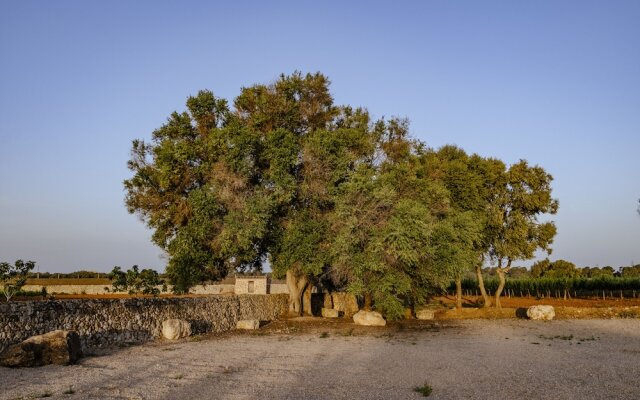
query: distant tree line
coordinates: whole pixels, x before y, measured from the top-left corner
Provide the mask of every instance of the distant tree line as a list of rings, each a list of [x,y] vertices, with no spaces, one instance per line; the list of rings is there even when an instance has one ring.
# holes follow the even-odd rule
[[[547,258],[536,262],[530,268],[522,267],[513,267],[509,273],[510,279],[535,278],[588,278],[611,277],[631,278],[640,277],[640,264],[629,266],[623,266],[616,268],[610,266],[598,267],[578,267],[573,263],[562,259],[551,261]],[[495,268],[491,267],[483,268],[483,275],[490,277],[497,276]]]
[[[34,279],[38,278],[43,279],[51,279],[55,278],[66,279],[90,279],[107,278],[107,273],[103,272],[99,272],[83,270],[71,272],[62,273],[54,272],[35,272],[31,271],[28,275],[28,279]]]

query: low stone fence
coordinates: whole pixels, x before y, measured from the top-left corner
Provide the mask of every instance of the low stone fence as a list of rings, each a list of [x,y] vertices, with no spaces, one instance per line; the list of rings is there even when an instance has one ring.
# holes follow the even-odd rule
[[[191,322],[193,333],[221,332],[233,329],[239,319],[274,320],[288,311],[288,295],[252,295],[218,296],[187,298],[147,298],[61,300],[13,302],[0,304],[0,352],[11,344],[19,342],[31,336],[45,333],[56,329],[75,330],[80,335],[83,349],[90,349],[145,342],[160,336],[162,322],[167,319],[178,318]]]

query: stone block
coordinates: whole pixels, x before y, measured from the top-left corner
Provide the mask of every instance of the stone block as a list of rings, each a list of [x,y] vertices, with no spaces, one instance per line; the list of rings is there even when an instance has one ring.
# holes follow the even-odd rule
[[[6,349],[0,356],[0,365],[8,367],[33,367],[51,364],[64,365],[72,364],[82,357],[82,351],[79,336],[75,331],[69,331],[57,330],[41,335],[33,336],[18,344],[13,345]]]
[[[370,326],[385,326],[386,322],[380,313],[374,311],[370,311],[360,310],[353,316],[354,323],[357,325]]]
[[[165,339],[171,340],[175,340],[187,337],[191,335],[191,325],[188,321],[177,319],[169,319],[162,322],[162,334]]]
[[[327,318],[338,318],[339,316],[339,311],[334,309],[324,308],[323,309],[322,307],[321,312],[322,317]]]
[[[421,309],[416,311],[416,318],[420,320],[431,320],[435,319],[435,311],[430,309]]]
[[[236,325],[236,329],[245,330],[255,330],[259,329],[260,325],[260,321],[255,319],[250,319],[252,320],[239,320]]]

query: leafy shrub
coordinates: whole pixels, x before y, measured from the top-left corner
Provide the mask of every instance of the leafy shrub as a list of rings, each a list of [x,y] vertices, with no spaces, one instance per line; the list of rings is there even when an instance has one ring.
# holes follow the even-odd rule
[[[160,292],[157,286],[163,285],[163,291],[166,291],[166,286],[156,270],[148,269],[144,269],[140,271],[138,266],[135,265],[127,271],[122,271],[120,267],[116,266],[109,275],[109,277],[112,281],[113,291],[128,291],[129,294],[143,294],[157,296]]]
[[[423,386],[414,388],[414,391],[423,395],[424,397],[428,397],[432,392],[432,387],[429,385],[425,383]]]
[[[0,281],[3,285],[3,294],[9,302],[13,296],[20,292],[22,287],[26,284],[26,280],[29,272],[35,268],[35,261],[29,261],[25,262],[22,260],[18,260],[12,265],[6,262],[0,263]]]

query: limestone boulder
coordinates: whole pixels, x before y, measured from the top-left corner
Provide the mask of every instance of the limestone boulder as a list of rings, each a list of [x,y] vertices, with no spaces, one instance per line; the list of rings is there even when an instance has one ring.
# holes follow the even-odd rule
[[[33,336],[20,343],[9,347],[0,356],[0,365],[8,367],[33,367],[51,364],[64,365],[72,364],[78,361],[83,355],[79,335],[74,331],[57,330],[41,335]]]
[[[339,316],[339,311],[335,309],[323,308],[322,307],[321,312],[322,317],[327,318],[338,318]]]
[[[236,329],[245,330],[255,330],[259,329],[260,325],[260,321],[258,320],[253,319],[251,320],[239,320],[236,325]]]
[[[353,316],[354,323],[357,325],[370,326],[385,326],[386,322],[380,313],[373,311],[369,311],[361,310],[356,313]]]
[[[431,309],[428,309],[424,308],[426,309],[421,309],[416,311],[416,318],[420,320],[434,320],[435,318],[435,311]]]
[[[545,305],[535,305],[537,306],[532,306],[528,308],[527,313],[527,317],[532,320],[553,320],[555,316],[555,311],[553,306]]]
[[[177,319],[169,319],[162,322],[162,336],[166,339],[171,340],[175,340],[191,336],[192,331],[191,329],[191,325],[188,321]]]
[[[332,308],[341,312],[347,317],[351,317],[359,311],[358,303],[356,298],[353,294],[342,292],[336,292],[331,294],[331,298],[333,306]]]

